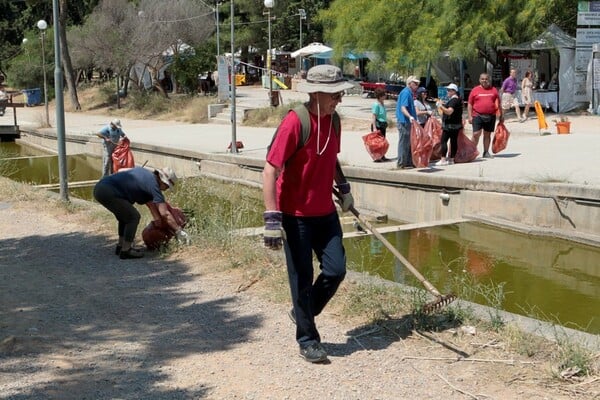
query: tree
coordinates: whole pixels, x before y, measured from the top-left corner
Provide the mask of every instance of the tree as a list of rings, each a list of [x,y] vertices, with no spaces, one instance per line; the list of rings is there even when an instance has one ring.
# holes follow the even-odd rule
[[[66,0],[60,0],[59,13],[60,29],[59,33],[61,49],[62,66],[64,71],[65,80],[67,84],[67,88],[70,95],[71,104],[75,110],[81,110],[81,106],[78,99],[77,92],[76,83],[73,71],[66,33],[67,15],[67,7]]]
[[[70,31],[68,37],[75,54],[73,59],[77,68],[87,68],[91,65],[116,75],[117,108],[120,106],[119,85],[119,78],[127,74],[131,66],[135,61],[134,49],[136,41],[132,40],[137,20],[137,12],[132,4],[124,0],[103,0],[88,17],[84,25]]]
[[[0,74],[3,74],[3,70],[7,67],[6,62],[11,59],[19,53],[19,46],[21,42],[19,39],[19,28],[14,23],[18,18],[22,12],[23,8],[21,4],[8,0],[0,0],[0,7],[3,15],[0,19]]]
[[[142,0],[137,6],[125,0],[104,0],[87,19],[83,26],[72,31],[68,39],[72,41],[74,51],[77,55],[75,59],[79,68],[87,68],[90,64],[112,71],[118,78],[127,76],[131,67],[138,62],[144,64],[150,73],[152,80],[152,86],[166,96],[158,78],[159,73],[169,62],[167,55],[177,56],[183,43],[198,45],[205,41],[212,34],[214,27],[212,9],[204,3],[191,0]]]
[[[159,72],[168,64],[173,57],[178,57],[180,51],[188,46],[200,45],[211,35],[215,27],[213,20],[213,10],[204,3],[191,0],[168,1],[160,0],[142,0],[139,6],[138,22],[134,23],[133,40],[136,44],[133,50],[136,60],[145,64],[151,75],[153,87],[166,95],[158,79]]]
[[[333,45],[336,54],[339,58],[346,49],[377,52],[389,68],[413,72],[425,68],[428,62],[435,60],[443,52],[449,52],[451,58],[456,59],[474,58],[480,56],[488,58],[497,46],[530,40],[538,35],[552,22],[560,22],[558,26],[570,25],[572,31],[574,17],[576,13],[575,1],[563,0],[458,0],[453,1],[433,0],[417,3],[407,0],[337,0],[332,2],[330,8],[321,11],[318,18],[325,28],[327,38]]]

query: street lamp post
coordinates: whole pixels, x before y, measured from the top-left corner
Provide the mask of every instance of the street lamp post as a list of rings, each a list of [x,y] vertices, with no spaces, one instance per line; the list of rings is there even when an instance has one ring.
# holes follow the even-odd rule
[[[219,21],[219,6],[221,5],[221,1],[217,0],[216,3],[216,43],[217,57],[220,56],[220,35],[219,31],[220,27],[219,26],[220,22]]]
[[[274,0],[264,0],[264,5],[267,9],[268,23],[268,41],[267,64],[267,70],[269,82],[269,101],[271,106],[273,106],[273,98],[272,83],[271,60],[272,56],[271,51],[271,9],[274,5]]]
[[[42,60],[42,64],[44,84],[44,98],[45,108],[46,126],[50,126],[49,121],[48,101],[47,88],[47,80],[45,64],[45,32],[48,26],[46,20],[39,20],[37,23],[38,30],[39,28],[41,32]]]
[[[235,56],[234,33],[234,0],[231,0],[230,7],[230,46],[231,56],[230,81],[231,107],[231,150],[230,148],[231,153],[236,154],[238,153],[237,145],[236,120],[236,97],[235,74]]]
[[[299,14],[299,48],[302,48],[302,20],[305,20],[306,18],[306,12],[304,9],[300,9],[298,10]]]
[[[299,20],[299,49],[303,48],[302,47],[302,20],[306,20],[306,12],[303,8],[298,10]],[[299,70],[302,70],[302,56],[300,56],[300,66]]]

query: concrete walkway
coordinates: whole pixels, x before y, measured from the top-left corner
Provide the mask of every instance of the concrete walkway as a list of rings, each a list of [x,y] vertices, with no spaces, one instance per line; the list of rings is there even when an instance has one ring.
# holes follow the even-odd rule
[[[342,116],[365,121],[365,131],[346,131],[342,120],[343,137],[340,158],[345,165],[371,170],[374,174],[379,170],[393,171],[398,174],[419,175],[425,174],[438,177],[495,180],[505,182],[534,183],[555,182],[570,185],[581,185],[587,188],[600,188],[600,166],[597,161],[600,153],[600,116],[568,114],[571,124],[571,135],[557,135],[553,120],[558,117],[553,114],[546,114],[549,135],[539,135],[538,121],[534,118],[522,123],[517,122],[514,118],[507,120],[506,125],[511,134],[507,149],[500,153],[493,159],[478,159],[470,163],[410,170],[395,170],[395,162],[383,163],[373,163],[363,146],[362,135],[368,133],[370,108],[374,101],[357,95],[344,96],[338,109]],[[169,121],[121,119],[125,131],[133,143],[141,143],[208,153],[227,153],[226,149],[232,138],[232,126],[214,123],[202,124],[187,124]],[[246,157],[263,159],[275,128],[244,127],[238,124],[236,130],[236,138],[244,143],[245,147],[240,153]],[[65,113],[65,128],[67,136],[73,134],[93,135],[113,116],[79,113]],[[268,90],[258,87],[238,87],[236,101],[237,108],[255,108],[268,106]],[[37,128],[43,120],[44,107],[31,107],[17,110],[19,123],[22,128]],[[387,158],[396,158],[398,135],[396,128],[390,128],[388,134],[390,146]],[[284,104],[293,100],[307,100],[306,94],[289,91],[281,91]],[[395,121],[395,101],[387,99],[388,119]],[[12,121],[12,111],[8,111],[4,122]],[[55,116],[51,108],[51,124],[55,126]],[[467,125],[467,135],[471,133]],[[481,142],[478,150],[482,152]],[[530,117],[536,115],[530,111]],[[56,128],[47,128],[53,132]]]

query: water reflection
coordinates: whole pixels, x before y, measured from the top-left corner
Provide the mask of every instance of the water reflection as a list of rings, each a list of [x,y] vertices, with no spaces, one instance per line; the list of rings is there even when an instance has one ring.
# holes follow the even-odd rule
[[[505,299],[502,306],[504,310],[562,324],[573,328],[600,334],[600,249],[562,240],[542,237],[536,237],[500,230],[476,223],[462,223],[457,225],[387,233],[386,238],[435,286],[443,292],[456,291],[455,282],[469,280],[489,285],[499,285],[504,283]],[[378,275],[386,279],[418,287],[422,286],[410,272],[384,248],[373,243],[376,239],[370,235],[345,241],[350,267],[356,270]],[[480,295],[472,300],[485,305],[486,299]]]
[[[35,185],[48,184],[59,184],[59,179],[58,159],[57,155],[50,155],[43,151],[28,146],[24,146],[14,143],[0,143],[0,160],[2,167],[0,170],[0,174],[17,181]],[[101,176],[101,158],[81,154],[67,156],[67,178],[69,182],[75,182],[95,180]],[[70,193],[78,197],[76,193],[84,193],[86,196],[91,195],[91,189],[76,190],[70,189]]]

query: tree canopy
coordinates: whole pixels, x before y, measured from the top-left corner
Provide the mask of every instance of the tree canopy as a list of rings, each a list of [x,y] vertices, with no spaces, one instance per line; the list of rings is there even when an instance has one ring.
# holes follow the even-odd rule
[[[332,47],[338,57],[347,51],[371,51],[379,54],[382,62],[390,69],[411,71],[425,68],[426,64],[445,52],[455,59],[485,57],[494,63],[494,49],[499,45],[508,45],[530,40],[538,35],[553,22],[571,35],[575,35],[577,6],[576,0],[457,0],[453,1],[431,0],[420,2],[404,0],[276,0],[271,12],[272,47],[292,51],[311,42],[324,42]],[[221,53],[230,51],[230,2],[220,0],[69,0],[65,9],[70,50],[75,67],[92,66],[121,71],[131,65],[133,59],[156,56],[170,46],[177,52],[177,42],[182,41],[195,47],[202,46],[208,41],[216,43],[216,10],[219,15],[219,46]],[[35,39],[39,32],[35,25],[39,19],[44,19],[52,26],[52,3],[44,0],[0,0],[0,70],[25,56],[31,65],[41,65],[33,57],[39,57],[38,52],[24,53],[23,38]],[[248,49],[256,49],[258,55],[266,54],[268,44],[268,21],[263,0],[234,0],[235,47],[247,54]],[[306,19],[300,20],[299,9],[306,10]]]
[[[338,57],[348,50],[377,52],[388,68],[408,71],[425,68],[427,63],[436,59],[444,51],[453,59],[471,59],[480,56],[489,58],[496,46],[522,42],[537,36],[551,23],[555,23],[572,34],[574,30],[578,2],[572,0],[456,0],[452,1],[436,0],[417,2],[406,0],[336,0],[331,3],[330,8],[320,11],[318,20],[324,25],[327,40],[333,47]]]

